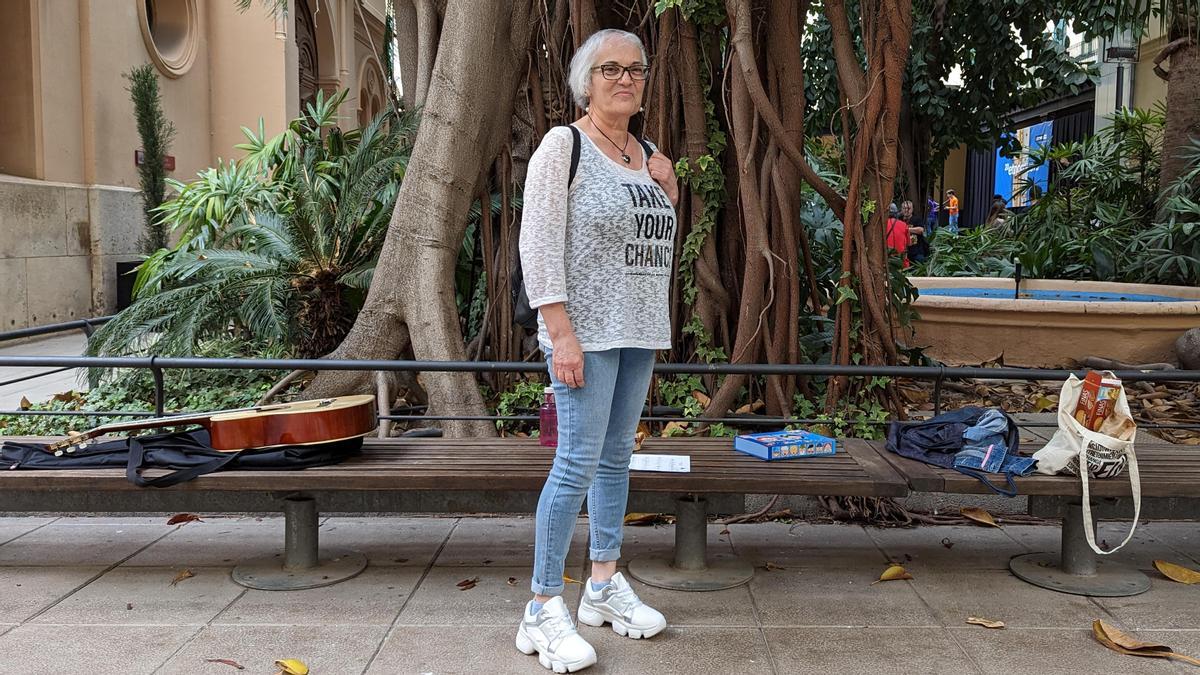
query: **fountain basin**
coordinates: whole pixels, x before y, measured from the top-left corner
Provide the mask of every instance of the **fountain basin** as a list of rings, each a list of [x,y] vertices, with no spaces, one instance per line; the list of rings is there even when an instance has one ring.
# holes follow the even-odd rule
[[[912,344],[925,347],[927,355],[949,365],[981,364],[1001,358],[1005,365],[1027,367],[1064,367],[1091,355],[1131,363],[1175,363],[1174,342],[1184,331],[1200,325],[1200,289],[1191,287],[1051,280],[1022,280],[1017,298],[1013,279],[962,277],[915,277],[911,280],[921,293],[914,305],[920,316],[913,326]]]

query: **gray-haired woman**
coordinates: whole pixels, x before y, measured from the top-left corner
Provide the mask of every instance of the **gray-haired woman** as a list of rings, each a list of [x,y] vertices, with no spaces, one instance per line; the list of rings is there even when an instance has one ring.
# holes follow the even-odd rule
[[[562,597],[564,564],[580,508],[586,495],[589,513],[591,578],[585,583],[578,613],[580,622],[597,627],[609,622],[617,633],[634,638],[651,637],[666,628],[664,615],[642,603],[624,576],[617,571],[628,490],[629,465],[637,424],[648,391],[656,350],[670,347],[669,297],[676,226],[677,181],[671,161],[659,152],[647,153],[629,130],[630,119],[640,111],[649,69],[644,47],[635,34],[609,29],[592,35],[577,51],[570,66],[569,83],[577,102],[586,112],[573,126],[552,128],[530,160],[525,189],[520,254],[530,305],[539,309],[538,339],[548,359],[558,413],[558,443],[554,463],[542,492],[537,511],[531,602],[526,606],[515,643],[524,654],[538,653],[541,664],[558,672],[574,672],[596,663],[596,650],[578,634]],[[575,131],[581,136],[575,180],[569,179]]]

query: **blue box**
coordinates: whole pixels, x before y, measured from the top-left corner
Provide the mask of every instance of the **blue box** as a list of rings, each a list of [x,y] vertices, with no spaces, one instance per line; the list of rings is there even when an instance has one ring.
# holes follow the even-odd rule
[[[830,456],[836,453],[837,440],[806,431],[777,431],[736,436],[734,443],[734,450],[769,461],[809,457]]]

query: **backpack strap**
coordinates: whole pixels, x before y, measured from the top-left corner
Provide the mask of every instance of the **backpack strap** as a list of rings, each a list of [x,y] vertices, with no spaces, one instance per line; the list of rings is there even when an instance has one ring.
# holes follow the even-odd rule
[[[655,151],[648,141],[644,137],[637,137],[639,143],[642,147],[645,153],[645,157],[647,160],[653,155]]]
[[[580,130],[572,124],[567,125],[572,134],[572,147],[570,159],[570,165],[568,187],[572,184],[576,176],[580,158],[581,146]]]

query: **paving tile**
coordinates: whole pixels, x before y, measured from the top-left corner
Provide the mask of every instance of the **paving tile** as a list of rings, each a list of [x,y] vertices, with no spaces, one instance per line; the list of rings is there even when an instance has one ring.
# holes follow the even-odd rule
[[[1144,570],[1152,570],[1154,559],[1173,559],[1178,556],[1178,552],[1163,542],[1156,539],[1146,528],[1139,526],[1130,542],[1120,550],[1104,557],[1120,564],[1129,565]],[[1005,531],[1032,551],[1060,552],[1061,548],[1061,530],[1057,527],[1031,526],[1005,526]],[[1105,542],[1114,547],[1123,541],[1128,532],[1129,522],[1111,522],[1099,524],[1097,535],[1097,543]]]
[[[805,523],[730,524],[733,546],[737,554],[758,565],[768,561],[788,566],[820,568],[849,566],[874,568],[887,560],[872,539],[862,527],[836,524],[817,525]]]
[[[529,567],[467,567],[433,567],[399,616],[398,624],[457,626],[468,620],[472,625],[515,626],[527,602],[531,599]],[[573,608],[577,606],[581,586],[568,583],[563,596],[569,607]],[[476,586],[468,590],[461,590],[456,586],[461,580],[479,577]],[[506,582],[510,577],[517,579],[512,586]]]
[[[1200,563],[1200,523],[1193,522],[1157,522],[1147,523],[1142,526],[1154,539],[1191,558],[1195,562]]]
[[[263,624],[284,623],[298,625],[374,625],[389,626],[420,578],[422,571],[416,567],[370,567],[355,578],[324,588],[288,592],[249,590],[214,621],[214,624]]]
[[[378,518],[330,518],[321,525],[318,538],[322,547],[348,549],[365,553],[372,566],[391,566],[395,565],[424,567],[428,565],[456,523],[456,518],[401,518],[382,517]]]
[[[546,671],[538,664],[537,657],[524,655],[515,648],[514,642],[519,614],[512,616],[511,626],[456,626],[454,631],[442,626],[399,626],[385,642],[367,671],[367,675],[415,675],[421,673],[487,673],[491,675],[529,675]],[[584,672],[591,673],[597,672],[594,666]]]
[[[163,525],[121,524],[81,524],[59,521],[42,527],[0,547],[0,566],[74,566],[105,565],[115,563],[130,555],[164,535],[170,529]]]
[[[282,555],[284,543],[284,522],[282,518],[206,518],[202,521],[191,522],[177,528],[164,538],[124,563],[125,566],[142,567],[216,567],[227,568],[249,560]]]
[[[596,629],[589,629],[582,633],[596,648],[599,658],[596,673],[679,673],[725,675],[731,673],[742,675],[773,672],[766,644],[758,628],[716,627],[682,627],[670,626],[660,634],[648,640],[634,640],[618,635],[607,626]]]
[[[980,627],[967,626],[948,629],[985,674],[1008,675],[1015,673],[1037,673],[1041,675],[1076,675],[1081,673],[1178,673],[1173,665],[1155,659],[1131,657],[1110,651],[1095,641],[1089,628],[1077,630],[1047,630],[1019,629],[991,630]]]
[[[56,519],[51,517],[44,518],[31,517],[27,518],[0,518],[0,546],[14,539],[52,522]]]
[[[1119,598],[1096,598],[1097,602],[1130,628],[1136,630],[1167,629],[1194,629],[1200,627],[1200,586],[1180,584],[1165,578],[1158,571],[1150,572],[1151,589],[1143,594]]]
[[[0,623],[13,623],[25,621],[40,610],[48,606],[82,585],[106,568],[98,566],[81,567],[0,567]]]
[[[1153,642],[1169,646],[1174,652],[1200,659],[1200,630],[1179,630],[1175,631],[1138,631],[1134,634],[1140,640]],[[1196,666],[1180,661],[1174,661],[1177,672],[1193,675],[1197,672]]]
[[[151,673],[199,629],[189,626],[63,626],[27,624],[13,629],[0,637],[0,670],[6,673],[26,675],[79,671],[97,675],[135,675]]]
[[[182,572],[182,568],[134,568],[118,567],[105,574],[37,618],[34,623],[63,624],[149,625],[158,624],[201,626],[207,624],[244,590],[231,580],[227,569],[198,568],[192,572],[196,575],[171,586],[172,581]]]
[[[229,665],[208,662],[209,659],[231,659],[244,666],[247,673],[270,673],[279,670],[272,665],[275,659],[294,658],[305,662],[313,673],[359,673],[365,668],[370,657],[385,635],[386,628],[373,626],[305,626],[276,625],[272,626],[212,626],[205,628],[161,669],[161,673],[175,673],[229,675],[235,672]]]
[[[919,569],[970,568],[1007,569],[1011,556],[1028,552],[1023,546],[1009,536],[1000,528],[973,526],[938,526],[906,529],[867,528],[867,532],[880,546],[890,559],[911,568],[914,572]]]
[[[916,630],[909,628],[772,628],[764,630],[777,671],[781,673],[871,673],[876,675],[926,673],[977,673],[969,658],[950,636],[940,629]]]
[[[1059,593],[1032,585],[1003,570],[971,570],[959,571],[944,570],[934,573],[921,574],[911,584],[934,611],[942,626],[959,626],[969,615],[1000,620],[1012,627],[1037,628],[1076,628],[1090,625],[1092,620],[1099,617],[1101,610],[1085,597]],[[879,584],[885,586],[895,582]]]
[[[750,585],[759,613],[761,623],[765,626],[807,626],[830,627],[875,626],[935,626],[939,624],[908,582],[900,581],[870,585],[885,568],[882,563],[869,571],[854,569],[791,569],[757,572]]]
[[[535,521],[533,517],[519,518],[483,518],[461,519],[435,563],[440,566],[482,566],[488,561],[487,565],[508,566],[532,565],[535,541]],[[578,519],[576,524],[566,562],[568,568],[587,558],[588,534],[586,519]]]

